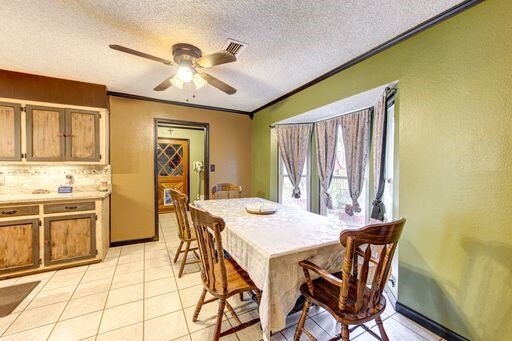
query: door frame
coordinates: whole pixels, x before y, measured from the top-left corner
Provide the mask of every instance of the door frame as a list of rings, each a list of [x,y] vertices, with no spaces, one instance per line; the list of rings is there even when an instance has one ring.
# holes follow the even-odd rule
[[[205,153],[204,158],[204,196],[206,200],[209,199],[209,193],[210,189],[209,180],[210,167],[209,146],[210,145],[209,138],[209,123],[186,121],[162,118],[154,118],[154,137],[153,141],[154,161],[153,168],[154,182],[153,186],[154,196],[154,210],[155,232],[154,241],[159,240],[159,230],[158,207],[158,177],[157,173],[158,169],[158,152],[157,148],[158,138],[158,126],[161,124],[172,126],[183,129],[188,129],[205,130],[204,149]]]

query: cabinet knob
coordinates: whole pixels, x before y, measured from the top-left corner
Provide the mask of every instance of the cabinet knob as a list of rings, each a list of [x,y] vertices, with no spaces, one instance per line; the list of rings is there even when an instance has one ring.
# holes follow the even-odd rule
[[[12,215],[16,213],[18,211],[13,209],[12,209],[10,210],[4,210],[0,211],[1,214],[8,215]]]
[[[65,206],[65,209],[68,210],[74,210],[78,208],[78,206]]]

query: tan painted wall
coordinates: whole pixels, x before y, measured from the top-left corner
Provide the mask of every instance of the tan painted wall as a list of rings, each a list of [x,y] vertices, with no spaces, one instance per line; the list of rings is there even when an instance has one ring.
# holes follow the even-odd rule
[[[244,188],[244,194],[250,194],[251,174],[251,122],[248,116],[139,100],[114,97],[110,97],[111,115],[111,156],[113,189],[112,200],[112,215],[111,238],[112,242],[154,237],[154,185],[153,181],[154,163],[154,118],[162,118],[209,123],[210,127],[210,163],[216,165],[216,171],[210,173],[210,184],[221,182],[233,182],[241,184]]]

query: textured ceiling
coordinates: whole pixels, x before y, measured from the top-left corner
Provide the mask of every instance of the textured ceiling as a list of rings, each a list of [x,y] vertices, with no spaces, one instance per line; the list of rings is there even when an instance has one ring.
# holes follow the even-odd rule
[[[223,1],[213,0],[144,1],[136,0],[63,0],[41,1],[10,0],[1,2],[0,68],[10,70],[103,84],[113,91],[157,98],[247,111],[251,111],[300,86],[391,38],[461,2],[456,0],[431,1],[417,0],[350,0],[272,1],[250,0]],[[175,72],[175,66],[167,66],[108,49],[108,44],[118,44],[166,58],[170,58],[170,46],[181,41],[200,47],[205,55],[222,49],[227,37],[249,43],[237,62],[212,68],[207,71],[238,89],[235,95],[229,96],[210,86],[195,91],[172,88],[164,92],[153,92],[153,87]]]

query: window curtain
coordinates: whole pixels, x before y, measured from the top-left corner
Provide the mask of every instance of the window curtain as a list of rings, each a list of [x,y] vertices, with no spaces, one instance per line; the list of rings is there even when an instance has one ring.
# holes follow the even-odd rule
[[[384,221],[386,212],[384,203],[382,202],[385,186],[385,167],[386,145],[387,111],[387,93],[385,92],[381,97],[376,105],[374,113],[372,138],[373,142],[374,185],[376,196],[372,204],[371,218]]]
[[[342,129],[342,136],[345,153],[345,157],[348,183],[350,196],[352,200],[352,204],[347,204],[344,211],[350,216],[361,211],[358,199],[361,193],[364,181],[364,177],[369,151],[369,137],[371,109],[365,109],[358,112],[342,116],[338,119]]]
[[[307,155],[313,124],[296,124],[294,125],[285,125],[277,126],[276,129],[280,153],[281,156],[293,187],[292,197],[298,199],[301,195],[299,186],[303,169]]]
[[[332,199],[328,191],[330,186],[335,165],[336,157],[337,132],[338,130],[338,119],[332,119],[315,123],[316,148],[318,172],[320,180],[321,189],[321,193],[325,206],[329,209],[333,209]]]

